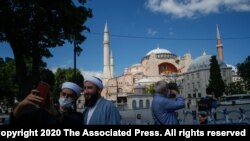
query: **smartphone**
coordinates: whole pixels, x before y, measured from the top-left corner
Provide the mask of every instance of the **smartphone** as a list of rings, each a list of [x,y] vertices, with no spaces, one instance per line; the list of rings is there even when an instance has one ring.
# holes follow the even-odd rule
[[[38,97],[39,96],[43,98],[44,98],[45,101],[44,104],[40,105],[42,106],[46,106],[45,105],[49,99],[49,96],[50,88],[49,84],[43,81],[40,81],[36,89],[39,91]]]

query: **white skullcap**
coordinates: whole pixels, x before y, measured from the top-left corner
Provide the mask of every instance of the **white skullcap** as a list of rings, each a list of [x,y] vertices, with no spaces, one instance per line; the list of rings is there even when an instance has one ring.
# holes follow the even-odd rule
[[[75,95],[79,96],[81,92],[81,88],[76,84],[71,82],[65,82],[62,84],[62,88],[61,89],[67,88],[72,90],[77,94]]]
[[[89,77],[86,77],[84,82],[88,81],[96,85],[98,88],[102,89],[103,87],[102,80],[96,77],[92,76],[87,76]]]

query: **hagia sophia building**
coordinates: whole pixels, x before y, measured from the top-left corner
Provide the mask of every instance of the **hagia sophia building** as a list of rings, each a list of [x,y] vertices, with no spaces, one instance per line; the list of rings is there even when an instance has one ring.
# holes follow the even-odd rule
[[[108,99],[118,103],[126,103],[131,109],[146,108],[150,106],[152,100],[152,96],[147,90],[150,85],[155,83],[160,80],[165,80],[168,82],[177,82],[180,92],[186,99],[186,103],[192,105],[196,105],[198,100],[202,97],[206,96],[206,87],[208,87],[210,71],[209,73],[210,65],[210,61],[211,55],[206,54],[206,52],[201,53],[201,55],[193,60],[191,53],[187,52],[183,57],[179,57],[170,51],[166,49],[158,47],[159,45],[154,49],[150,51],[142,58],[140,63],[132,65],[124,70],[124,73],[120,76],[114,76],[114,59],[111,52],[110,47],[110,42],[109,31],[107,21],[104,29],[104,39],[103,43],[104,53],[104,59],[103,74],[102,79],[104,84],[104,88],[102,92],[102,96]],[[221,71],[222,78],[226,85],[232,82],[232,67],[228,67],[224,62],[223,51],[223,46],[222,41],[220,35],[218,25],[217,27],[216,32],[217,46],[216,44],[217,52],[217,58]]]

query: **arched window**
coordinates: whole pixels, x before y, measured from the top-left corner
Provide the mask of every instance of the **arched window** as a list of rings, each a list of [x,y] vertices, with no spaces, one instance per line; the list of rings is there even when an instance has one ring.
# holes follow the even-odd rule
[[[143,107],[143,100],[139,100],[139,108],[142,109]]]
[[[164,74],[168,74],[177,73],[178,71],[176,67],[172,64],[170,63],[165,62],[160,64],[159,64],[158,68],[159,70],[159,74],[163,75]]]
[[[123,89],[122,88],[118,88],[118,93],[122,93],[123,91]]]
[[[136,100],[133,100],[132,103],[132,109],[137,109],[136,102]]]

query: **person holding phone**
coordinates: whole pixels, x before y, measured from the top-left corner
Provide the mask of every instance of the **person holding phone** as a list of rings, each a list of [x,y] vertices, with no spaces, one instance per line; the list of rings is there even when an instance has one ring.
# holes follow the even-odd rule
[[[10,117],[11,117],[10,124],[18,125],[23,126],[31,126],[38,125],[42,126],[47,125],[53,125],[57,124],[57,120],[55,116],[50,113],[48,109],[49,105],[44,104],[47,103],[49,103],[48,99],[45,99],[45,97],[41,96],[41,94],[39,90],[37,90],[43,87],[44,90],[41,90],[44,92],[46,91],[49,92],[49,89],[49,87],[39,86],[41,84],[40,82],[37,89],[30,90],[32,91],[21,101],[16,105]],[[46,90],[44,89],[48,89],[48,90]]]
[[[62,84],[59,100],[58,99],[59,105],[59,110],[55,108],[53,103],[50,99],[49,92],[49,87],[46,86],[45,82],[40,82],[37,88],[33,90],[31,90],[30,94],[15,107],[12,114],[12,123],[22,125],[43,125],[41,126],[48,125],[81,125],[82,123],[83,117],[81,113],[77,112],[75,108],[74,109],[74,105],[79,95],[80,95],[81,89],[77,84],[70,82],[66,82]]]

